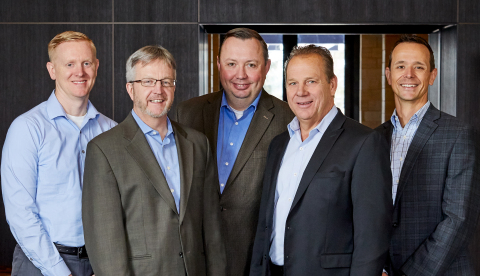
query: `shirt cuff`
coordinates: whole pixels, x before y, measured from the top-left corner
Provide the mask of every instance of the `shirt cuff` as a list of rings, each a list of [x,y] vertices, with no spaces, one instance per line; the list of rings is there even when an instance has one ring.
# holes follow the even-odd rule
[[[51,268],[52,275],[57,276],[67,276],[71,275],[71,271],[70,270],[67,266],[64,260],[62,260]]]

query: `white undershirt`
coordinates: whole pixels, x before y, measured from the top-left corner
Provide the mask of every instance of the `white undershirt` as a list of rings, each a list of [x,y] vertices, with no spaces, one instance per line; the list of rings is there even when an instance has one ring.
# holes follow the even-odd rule
[[[230,107],[231,109],[235,114],[237,120],[238,120],[243,116],[244,112],[245,111],[239,111],[231,107]]]
[[[82,116],[75,116],[68,114],[66,114],[68,118],[69,119],[75,123],[75,125],[77,125],[80,130],[81,128],[81,126],[86,115],[86,114]]]

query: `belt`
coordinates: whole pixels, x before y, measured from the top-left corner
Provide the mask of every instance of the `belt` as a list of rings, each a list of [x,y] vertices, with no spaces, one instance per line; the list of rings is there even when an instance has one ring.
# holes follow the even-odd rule
[[[79,257],[80,258],[88,258],[88,255],[85,246],[79,247],[70,247],[54,243],[59,253],[61,253],[71,255],[75,255]]]

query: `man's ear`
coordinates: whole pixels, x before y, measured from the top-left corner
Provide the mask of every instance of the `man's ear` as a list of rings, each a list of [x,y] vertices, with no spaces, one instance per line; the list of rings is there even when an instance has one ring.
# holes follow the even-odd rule
[[[385,70],[385,75],[389,85],[391,86],[392,85],[391,78],[391,72],[389,67],[386,67]]]
[[[132,101],[134,100],[133,91],[133,83],[128,83],[127,81],[126,86],[127,92],[129,95]]]
[[[56,80],[55,68],[53,63],[51,62],[47,62],[46,66],[50,76],[52,80]]]

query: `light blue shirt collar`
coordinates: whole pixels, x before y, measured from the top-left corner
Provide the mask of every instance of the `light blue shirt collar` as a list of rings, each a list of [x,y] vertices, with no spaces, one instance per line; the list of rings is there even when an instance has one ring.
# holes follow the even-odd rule
[[[338,110],[334,104],[333,107],[316,127],[310,131],[310,135],[313,131],[320,133],[324,133],[337,114]],[[292,137],[295,133],[295,132],[300,130],[300,127],[299,122],[297,117],[295,116],[293,120],[287,125],[287,127],[290,137]]]
[[[226,107],[233,111],[231,107],[228,104],[227,99],[226,101],[225,90],[222,95],[222,98],[221,107]],[[254,111],[256,111],[260,97],[261,97],[262,91],[259,94],[252,103],[249,107],[252,107],[253,105]]]
[[[132,108],[132,115],[140,128],[144,134],[148,134],[151,132],[156,131],[143,122],[140,117],[136,114],[134,110]],[[167,134],[164,136],[167,137],[174,132],[170,121],[167,115]]]
[[[421,122],[428,109],[430,105],[430,103],[428,100],[427,103],[423,106],[410,118],[409,122],[412,121],[412,122],[416,121],[417,122]],[[396,130],[397,127],[397,121],[399,125],[399,119],[395,109],[391,117],[391,122]]]
[[[47,112],[50,120],[52,120],[58,117],[68,117],[65,115],[67,115],[63,107],[58,100],[55,94],[55,90],[54,89],[52,93],[50,96],[47,101]],[[88,101],[86,119],[91,119],[95,118],[100,114],[96,109],[91,103],[92,102]]]

